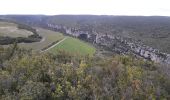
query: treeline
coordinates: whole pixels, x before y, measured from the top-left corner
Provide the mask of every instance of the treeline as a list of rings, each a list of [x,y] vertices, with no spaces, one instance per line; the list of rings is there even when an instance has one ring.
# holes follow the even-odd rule
[[[18,29],[23,29],[31,32],[35,34],[37,34],[36,29],[33,28],[27,25],[23,24],[18,24]]]
[[[35,40],[34,39],[40,40],[38,39],[42,39],[42,37],[37,33],[36,29],[33,28],[27,25],[23,24],[18,24],[18,29],[22,29],[32,32],[33,34],[28,36],[28,38]]]
[[[33,28],[27,25],[22,24],[18,24],[18,29],[22,29],[27,30],[33,33],[34,34],[27,36],[29,37],[15,37],[17,38],[6,36],[7,37],[0,36],[0,45],[5,45],[12,44],[16,42],[17,43],[28,43],[37,42],[41,41],[42,37],[37,33],[36,29]]]
[[[163,72],[167,72],[166,66],[161,66],[152,62],[145,61],[131,57],[125,56],[114,56],[111,58],[90,57],[86,56],[81,57],[81,56],[70,54],[64,51],[59,51],[58,55],[49,54],[45,53],[35,53],[31,51],[18,48],[16,44],[8,48],[0,48],[0,100],[66,100],[101,100],[129,100],[133,99],[140,100],[166,100],[170,99],[170,78]]]
[[[12,44],[16,42],[17,43],[28,43],[37,42],[41,41],[41,38],[27,37],[29,38],[25,37],[15,37],[17,38],[9,37],[4,37],[0,36],[0,45],[5,45]]]

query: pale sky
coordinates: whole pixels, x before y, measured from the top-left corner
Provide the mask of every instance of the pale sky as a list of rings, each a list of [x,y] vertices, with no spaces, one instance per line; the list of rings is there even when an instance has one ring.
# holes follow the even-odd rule
[[[84,14],[103,15],[143,15],[148,16],[153,15],[170,16],[170,0],[0,0],[0,14],[42,14],[49,15],[68,14]]]

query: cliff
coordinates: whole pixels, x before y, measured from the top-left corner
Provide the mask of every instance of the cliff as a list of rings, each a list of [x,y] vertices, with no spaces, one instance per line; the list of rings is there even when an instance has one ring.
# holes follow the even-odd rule
[[[101,47],[107,48],[109,50],[118,54],[127,55],[132,54],[138,57],[141,57],[145,59],[153,61],[159,63],[163,63],[170,64],[170,54],[165,53],[161,52],[157,49],[153,48],[143,44],[143,43],[136,41],[130,38],[124,38],[120,36],[110,35],[106,34],[102,35],[94,31],[88,32],[90,31],[84,31],[80,29],[76,28],[70,28],[65,26],[49,24],[49,22],[46,26],[50,29],[57,31],[62,32],[68,35],[70,35],[76,37],[83,38],[85,40],[94,44],[96,44]],[[84,36],[84,38],[82,37],[80,36]]]

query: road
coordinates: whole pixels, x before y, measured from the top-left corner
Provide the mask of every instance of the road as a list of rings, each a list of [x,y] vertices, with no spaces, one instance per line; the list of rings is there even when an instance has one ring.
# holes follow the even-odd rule
[[[44,52],[49,50],[58,45],[62,42],[68,38],[69,37],[65,37],[65,38],[61,40],[55,44],[42,51],[40,52]]]

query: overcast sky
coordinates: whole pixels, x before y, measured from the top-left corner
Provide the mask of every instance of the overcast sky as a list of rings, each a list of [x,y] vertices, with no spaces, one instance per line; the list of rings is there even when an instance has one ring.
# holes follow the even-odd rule
[[[44,14],[49,15],[68,14],[84,14],[103,15],[143,15],[148,16],[153,15],[170,16],[170,0],[0,0],[0,14]]]

